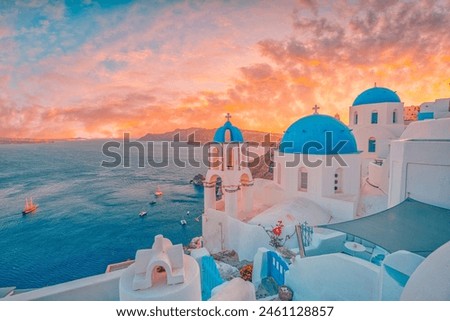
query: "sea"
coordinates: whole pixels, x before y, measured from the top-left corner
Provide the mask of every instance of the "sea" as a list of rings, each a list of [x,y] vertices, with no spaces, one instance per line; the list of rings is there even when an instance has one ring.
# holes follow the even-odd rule
[[[161,234],[176,244],[188,244],[192,238],[201,235],[201,219],[196,220],[203,211],[203,188],[189,183],[196,174],[206,174],[205,165],[188,164],[188,158],[200,160],[202,151],[198,149],[192,150],[181,148],[178,156],[174,155],[170,147],[167,154],[162,147],[163,142],[158,142],[151,146],[144,145],[144,156],[138,148],[131,148],[129,157],[124,158],[126,146],[119,141],[121,147],[107,148],[115,153],[116,158],[104,152],[105,140],[86,140],[82,141],[62,141],[45,144],[0,145],[0,287],[14,286],[20,289],[38,288],[98,274],[104,273],[108,265],[134,258],[137,250],[151,247],[155,236]],[[40,206],[33,214],[21,215],[27,197],[31,197]],[[167,162],[167,166],[157,166],[148,162],[149,147],[152,151],[150,158],[156,162]],[[110,167],[103,166],[117,160],[121,159],[120,164]],[[153,194],[159,187],[164,194],[158,198]],[[139,211],[148,211],[147,216],[139,217]],[[186,219],[187,225],[180,225],[180,219]]]

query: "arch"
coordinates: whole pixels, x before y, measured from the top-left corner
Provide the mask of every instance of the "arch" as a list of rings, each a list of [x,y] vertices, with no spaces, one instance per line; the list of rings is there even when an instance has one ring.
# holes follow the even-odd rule
[[[240,187],[238,193],[238,210],[240,219],[244,219],[253,209],[253,194],[252,190],[254,185],[250,171],[249,173],[243,173],[240,177],[239,183]]]
[[[371,124],[377,124],[378,122],[378,112],[377,110],[373,110],[371,114]]]
[[[342,193],[343,191],[343,169],[340,167],[336,169],[334,175],[334,193]]]
[[[240,183],[244,186],[250,186],[251,182],[252,183],[250,178],[248,174],[247,173],[243,173],[240,177]]]
[[[374,137],[370,137],[368,141],[368,152],[373,153],[371,152],[376,152],[376,138]]]
[[[146,273],[146,278],[148,279],[150,288],[151,286],[155,284],[161,282],[161,280],[165,280],[165,284],[169,284],[169,280],[171,276],[171,268],[167,262],[161,259],[153,261],[147,266]],[[159,268],[161,268],[165,271],[162,272],[158,272]]]
[[[226,152],[227,157],[226,162],[226,167],[229,169],[233,169],[234,155],[233,155],[234,153],[233,148],[227,148],[227,154]]]
[[[224,142],[231,142],[232,134],[230,129],[228,128],[227,128],[224,133]]]
[[[398,112],[397,109],[394,109],[392,115],[392,122],[393,124],[397,123]]]
[[[223,179],[220,175],[214,174],[210,177],[207,176],[204,184],[205,190],[204,194],[205,200],[205,210],[210,208],[221,211],[225,211],[225,204],[223,194]]]
[[[308,172],[306,168],[304,167],[300,167],[298,171],[298,191],[307,192],[308,186]]]
[[[354,122],[354,125],[357,125],[358,123],[358,113],[356,110],[354,113],[354,120],[353,118]]]
[[[239,146],[240,147],[239,143],[235,142],[230,142],[225,145],[225,168],[231,170],[235,169],[239,169],[239,164],[240,150]]]

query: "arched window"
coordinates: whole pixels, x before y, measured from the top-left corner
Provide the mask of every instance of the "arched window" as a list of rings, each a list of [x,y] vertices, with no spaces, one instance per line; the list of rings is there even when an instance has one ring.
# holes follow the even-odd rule
[[[225,131],[224,140],[226,142],[231,142],[231,131],[230,129],[226,129]]]
[[[376,139],[374,137],[370,137],[368,143],[368,152],[375,152],[376,150]]]
[[[232,144],[229,144],[228,143],[226,152],[227,156],[227,167],[228,169],[232,169],[234,168],[233,164],[234,160],[234,155],[235,151]]]
[[[378,122],[378,112],[376,111],[372,111],[371,116],[371,124],[377,124]]]
[[[356,111],[354,114],[354,124],[357,125],[358,123],[358,114]]]
[[[341,193],[343,192],[342,187],[343,172],[342,168],[337,168],[334,174],[334,193]]]
[[[393,124],[397,123],[397,110],[394,110],[392,116],[392,122]]]
[[[298,172],[298,191],[302,191],[306,192],[308,187],[308,174],[306,168],[302,167],[301,167]]]

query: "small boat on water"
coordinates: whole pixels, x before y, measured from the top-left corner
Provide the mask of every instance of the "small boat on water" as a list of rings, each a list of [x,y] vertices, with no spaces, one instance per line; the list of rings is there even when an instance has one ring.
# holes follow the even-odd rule
[[[182,225],[186,225],[187,223],[185,219],[181,219],[183,220],[180,220],[180,224]]]
[[[161,192],[159,185],[157,188],[157,189],[154,194],[156,196],[162,196],[163,194],[162,190]]]
[[[24,215],[34,212],[39,206],[38,204],[34,204],[32,198],[30,198],[30,202],[27,197],[26,199],[25,206],[22,212],[23,216]]]
[[[148,214],[148,212],[146,211],[141,211],[139,214],[140,217],[142,217]]]
[[[151,201],[150,200],[149,205],[155,205],[156,203],[156,201]]]

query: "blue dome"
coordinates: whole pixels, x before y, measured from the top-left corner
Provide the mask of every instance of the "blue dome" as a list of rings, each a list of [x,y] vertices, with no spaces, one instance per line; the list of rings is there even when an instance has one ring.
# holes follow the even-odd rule
[[[230,141],[228,142],[236,142],[243,143],[243,136],[241,131],[236,127],[232,125],[230,121],[226,121],[224,125],[216,130],[213,140],[214,142],[223,143],[227,142],[226,139],[226,131],[228,130],[230,133]]]
[[[355,106],[367,104],[383,103],[394,102],[401,102],[399,96],[393,91],[387,88],[381,87],[375,87],[368,89],[358,95],[354,101],[352,106]]]
[[[293,123],[286,131],[281,141],[280,148],[280,152],[287,153],[297,153],[317,155],[342,154],[348,154],[357,153],[357,145],[354,135],[348,127],[340,121],[331,116],[318,114],[314,114],[302,118]]]

